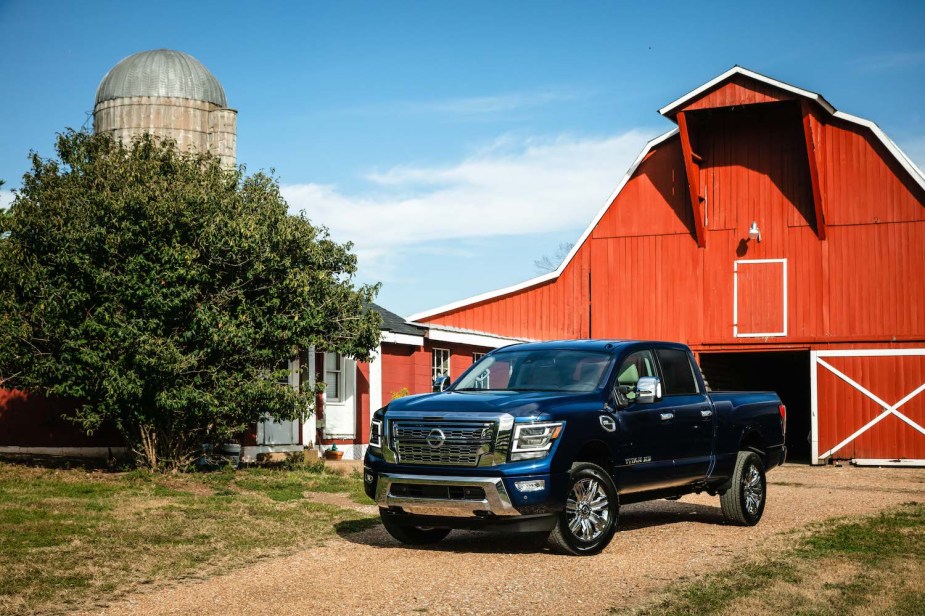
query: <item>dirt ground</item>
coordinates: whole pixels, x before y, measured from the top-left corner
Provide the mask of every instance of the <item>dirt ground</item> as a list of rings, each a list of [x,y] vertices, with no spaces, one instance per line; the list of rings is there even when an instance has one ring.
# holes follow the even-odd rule
[[[717,498],[702,495],[626,506],[621,511],[621,529],[607,550],[595,557],[577,558],[552,554],[535,540],[518,536],[455,532],[434,548],[408,549],[400,546],[379,527],[360,533],[344,535],[324,546],[248,566],[221,576],[131,595],[97,613],[126,614],[291,614],[322,613],[537,614],[594,613],[636,605],[669,583],[728,566],[736,557],[768,553],[787,545],[806,525],[835,517],[869,514],[900,503],[925,500],[925,469],[888,469],[787,465],[769,473],[768,501],[763,520],[755,528],[724,526]]]

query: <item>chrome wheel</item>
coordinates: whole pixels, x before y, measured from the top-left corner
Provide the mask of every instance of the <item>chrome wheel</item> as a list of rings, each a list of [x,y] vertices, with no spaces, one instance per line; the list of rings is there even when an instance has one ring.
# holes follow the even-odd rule
[[[742,483],[743,495],[745,499],[745,508],[749,515],[756,515],[763,499],[763,488],[760,474],[757,468],[751,464],[742,479]]]
[[[598,480],[586,477],[575,482],[568,496],[566,503],[566,513],[569,531],[577,538],[585,542],[591,542],[597,539],[607,530],[610,519],[610,512],[609,501],[604,488]]]

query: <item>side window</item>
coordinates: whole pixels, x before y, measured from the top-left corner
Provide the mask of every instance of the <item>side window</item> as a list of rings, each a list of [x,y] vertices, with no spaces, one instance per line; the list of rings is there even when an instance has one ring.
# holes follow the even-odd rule
[[[699,393],[699,386],[694,374],[688,352],[672,349],[658,349],[656,353],[662,370],[664,381],[663,385],[666,395],[686,395]]]
[[[618,385],[622,394],[626,396],[627,401],[632,401],[636,395],[634,389],[640,377],[647,376],[656,376],[655,365],[655,361],[652,352],[647,350],[633,352],[623,360],[618,371]]]
[[[441,376],[450,376],[450,352],[448,349],[434,348],[432,351],[432,381]]]

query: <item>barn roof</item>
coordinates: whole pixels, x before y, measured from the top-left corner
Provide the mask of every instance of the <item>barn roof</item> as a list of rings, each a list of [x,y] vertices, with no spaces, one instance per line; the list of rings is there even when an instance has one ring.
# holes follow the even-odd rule
[[[812,100],[819,104],[831,117],[869,129],[877,139],[907,172],[915,183],[925,190],[925,175],[891,139],[872,121],[839,111],[819,94],[785,83],[739,66],[735,66],[724,73],[675,100],[658,111],[669,118],[688,103],[731,79],[744,77],[779,89],[794,95]],[[484,293],[435,308],[416,313],[408,317],[408,322],[416,322],[461,308],[500,297],[556,280],[564,271],[645,158],[657,146],[679,134],[679,129],[675,127],[648,142],[565,258],[554,271],[511,286]]]
[[[797,87],[736,65],[720,75],[673,101],[659,110],[660,114],[667,117],[672,117],[674,113],[698,98],[725,83],[738,77],[742,77],[769,86],[796,96],[809,99],[814,101],[831,114],[836,113],[836,109],[824,97],[817,93]]]

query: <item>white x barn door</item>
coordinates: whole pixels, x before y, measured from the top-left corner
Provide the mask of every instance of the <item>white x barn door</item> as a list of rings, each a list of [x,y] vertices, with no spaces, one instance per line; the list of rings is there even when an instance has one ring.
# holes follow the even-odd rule
[[[815,463],[822,463],[833,457],[897,463],[919,461],[925,464],[925,379],[925,349],[869,349],[859,350],[811,351],[812,441],[812,458]]]

